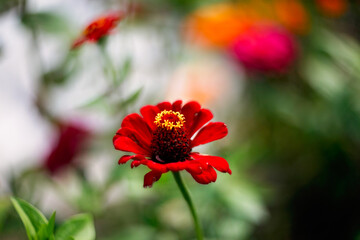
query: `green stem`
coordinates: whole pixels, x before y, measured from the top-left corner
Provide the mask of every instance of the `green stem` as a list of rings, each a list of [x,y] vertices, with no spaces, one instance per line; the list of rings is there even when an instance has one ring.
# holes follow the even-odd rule
[[[179,172],[172,172],[176,182],[187,204],[190,210],[194,221],[197,238],[199,240],[203,240],[203,235],[198,218],[196,213],[195,208],[191,199],[189,192],[183,182],[181,176]]]
[[[106,45],[105,41],[107,40],[102,40],[102,42],[99,42],[98,45],[100,49],[102,56],[103,57],[105,61],[105,66],[103,67],[109,71],[111,76],[110,77],[113,85],[116,86],[117,79],[117,75],[115,67],[107,51],[106,50]]]

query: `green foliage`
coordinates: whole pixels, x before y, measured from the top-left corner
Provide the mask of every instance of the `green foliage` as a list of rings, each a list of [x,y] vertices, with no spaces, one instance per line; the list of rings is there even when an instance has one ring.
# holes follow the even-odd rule
[[[20,217],[25,227],[27,234],[29,240],[74,240],[90,240],[95,239],[95,231],[93,222],[92,217],[88,214],[80,214],[72,217],[59,227],[54,236],[55,222],[55,217],[56,213],[54,212],[51,217],[49,221],[46,218],[39,210],[32,205],[21,199],[17,198],[11,198],[12,203]]]
[[[95,239],[95,232],[93,224],[93,220],[91,216],[88,214],[80,214],[72,217],[63,224],[57,231],[55,236],[57,240],[68,240],[72,239],[77,240],[90,240]]]
[[[38,29],[48,33],[54,33],[67,32],[69,28],[67,23],[65,19],[61,16],[55,13],[51,12],[38,12],[36,13],[26,13],[22,16],[22,20],[21,18],[23,24],[30,29]]]
[[[4,222],[11,206],[11,203],[8,198],[0,198],[0,233],[3,227],[4,223]]]
[[[55,217],[56,213],[54,212],[51,217],[48,223],[49,224],[43,224],[40,229],[38,233],[39,239],[45,239],[43,240],[50,239],[50,240],[54,239],[54,235],[53,235],[55,223]]]
[[[15,7],[19,4],[19,1],[17,0],[1,0],[0,3],[0,14],[5,12]]]
[[[48,222],[44,215],[37,209],[33,206],[25,201],[21,199],[16,198],[12,198],[11,200],[23,223],[25,227],[29,240],[36,240],[40,239],[39,234],[40,230],[42,235],[45,230],[44,231],[44,226],[48,225]]]
[[[69,77],[75,73],[78,65],[76,61],[77,53],[78,52],[69,52],[64,58],[60,64],[52,69],[51,69],[43,74],[42,79],[43,84],[48,87],[53,86],[60,86],[64,85],[68,83]]]
[[[141,94],[143,89],[141,88],[139,89],[134,92],[128,97],[120,102],[119,107],[121,109],[122,109],[129,106],[134,103],[138,99]]]
[[[132,67],[132,62],[130,58],[129,58],[125,60],[121,67],[119,71],[118,76],[116,79],[116,85],[120,85],[129,75],[131,73]]]

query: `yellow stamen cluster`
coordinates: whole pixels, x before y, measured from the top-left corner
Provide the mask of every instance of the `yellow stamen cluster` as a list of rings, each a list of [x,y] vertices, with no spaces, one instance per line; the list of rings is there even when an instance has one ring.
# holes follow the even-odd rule
[[[181,128],[183,125],[185,121],[185,118],[183,114],[170,110],[163,110],[162,112],[158,113],[155,119],[154,123],[159,127],[166,128],[166,129],[171,130],[174,128]],[[176,121],[172,121],[167,119],[163,119],[168,115],[172,115],[176,117],[177,119]]]

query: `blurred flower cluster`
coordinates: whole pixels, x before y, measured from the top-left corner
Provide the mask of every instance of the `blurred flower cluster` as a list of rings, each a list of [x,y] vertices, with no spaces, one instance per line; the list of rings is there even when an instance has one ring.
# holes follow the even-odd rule
[[[360,0],[218,0],[214,1],[190,0],[73,1],[69,0],[0,0],[0,69],[2,73],[0,91],[0,239],[112,240],[191,239],[202,239],[201,226],[205,239],[243,239],[279,240],[328,239],[359,240],[360,236],[360,96]],[[191,201],[183,182],[188,185],[193,197]],[[182,193],[191,212],[180,197]]]

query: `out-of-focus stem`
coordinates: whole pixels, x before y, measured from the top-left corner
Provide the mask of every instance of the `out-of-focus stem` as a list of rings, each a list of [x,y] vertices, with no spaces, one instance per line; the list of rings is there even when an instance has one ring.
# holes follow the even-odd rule
[[[116,76],[117,78],[116,70],[110,57],[107,51],[106,50],[105,45],[106,47],[105,42],[101,42],[98,44],[102,55],[105,61],[105,68],[107,68],[111,75],[111,80],[114,86],[115,84],[116,86]],[[105,41],[104,39],[103,41]]]

